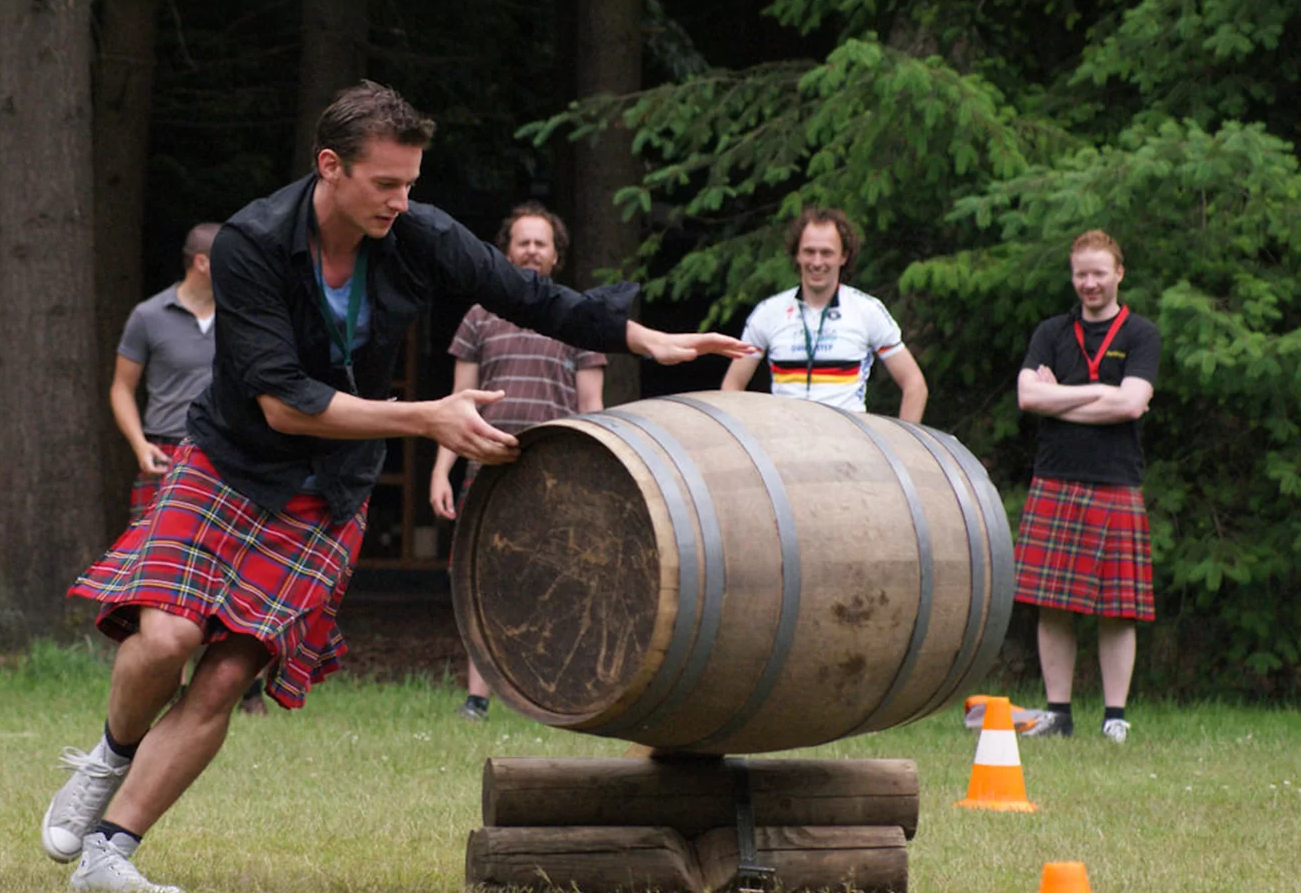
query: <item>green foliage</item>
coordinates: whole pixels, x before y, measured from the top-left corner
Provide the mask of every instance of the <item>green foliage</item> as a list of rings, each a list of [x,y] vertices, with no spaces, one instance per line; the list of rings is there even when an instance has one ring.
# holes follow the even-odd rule
[[[977,75],[959,75],[936,59],[915,59],[872,39],[848,39],[821,64],[775,63],[740,72],[716,71],[629,97],[604,96],[573,105],[563,114],[520,130],[539,144],[566,127],[572,139],[588,138],[616,121],[635,130],[634,150],[653,164],[640,186],[623,189],[616,198],[629,214],[648,211],[656,201],[668,208],[669,223],[706,233],[703,244],[660,277],[645,262],[638,272],[647,282],[647,296],[681,299],[700,291],[723,294],[704,325],[712,325],[794,281],[792,268],[781,256],[782,223],[810,203],[837,203],[878,238],[863,277],[877,282],[898,274],[902,250],[890,244],[902,230],[905,242],[932,241],[925,231],[941,225],[952,195],[967,192],[988,176],[1012,176],[1067,137],[1061,130],[1016,120],[996,88]]]
[[[1068,306],[1060,288],[1069,241],[1077,232],[1097,226],[1112,232],[1126,249],[1125,300],[1156,321],[1163,335],[1163,374],[1145,427],[1148,454],[1154,458],[1146,486],[1152,513],[1154,553],[1167,616],[1173,608],[1221,625],[1225,641],[1211,662],[1223,681],[1245,686],[1298,664],[1298,558],[1301,546],[1301,430],[1301,289],[1301,228],[1296,224],[1301,181],[1291,147],[1257,125],[1230,123],[1210,134],[1194,123],[1166,121],[1156,128],[1134,127],[1120,135],[1116,145],[1078,151],[956,202],[953,216],[999,232],[1000,245],[916,263],[902,278],[904,289],[924,293],[952,348],[977,348],[959,320],[982,302],[1006,318],[1030,322]],[[1009,431],[1015,407],[1005,407],[1010,416],[1000,431]]]
[[[657,220],[637,259],[649,299],[714,298],[703,327],[721,323],[795,279],[781,246],[782,225],[810,202],[842,207],[864,231],[867,247],[852,280],[888,300],[932,387],[928,421],[952,431],[985,460],[1005,493],[1021,488],[1030,475],[1036,430],[1015,404],[1015,377],[1033,326],[1072,305],[1066,253],[1075,234],[1098,226],[1112,232],[1127,250],[1124,300],[1159,324],[1164,340],[1162,375],[1146,426],[1149,501],[1163,623],[1204,634],[1196,685],[1278,692],[1297,689],[1301,630],[1301,300],[1297,285],[1301,252],[1301,179],[1294,147],[1299,59],[1290,49],[1301,34],[1301,0],[1149,0],[1033,3],[774,0],[765,14],[807,36],[836,30],[837,45],[817,61],[776,60],[744,70],[712,70],[625,97],[598,97],[521,131],[539,143],[561,131],[578,140],[612,126],[630,127],[648,174],[616,197],[627,213]],[[694,246],[683,256],[665,251],[685,234]]]
[[[1263,117],[1282,112],[1281,122],[1293,117],[1290,110],[1272,108],[1294,90],[1301,74],[1301,60],[1294,51],[1301,6],[1296,0],[1142,0],[1128,5],[1118,26],[1086,51],[1074,82],[1104,85],[1115,82],[1135,88],[1138,101],[1128,111],[1148,117],[1192,117],[1204,126],[1213,126],[1228,118]]]

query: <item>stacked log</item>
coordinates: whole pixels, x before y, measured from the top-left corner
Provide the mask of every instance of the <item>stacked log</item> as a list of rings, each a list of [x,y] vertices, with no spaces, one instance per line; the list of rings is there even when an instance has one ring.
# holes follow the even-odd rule
[[[913,760],[725,760],[717,757],[685,755],[677,758],[550,759],[496,758],[486,761],[483,780],[483,828],[471,833],[467,849],[466,884],[533,889],[575,888],[585,893],[656,890],[686,893],[749,889],[778,883],[783,891],[830,888],[882,893],[903,893],[907,886],[906,841],[916,832],[920,792]]]

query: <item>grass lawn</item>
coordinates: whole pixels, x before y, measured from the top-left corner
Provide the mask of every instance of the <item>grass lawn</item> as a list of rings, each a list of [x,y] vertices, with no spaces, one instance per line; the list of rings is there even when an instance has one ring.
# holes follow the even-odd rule
[[[1294,856],[1301,831],[1301,713],[1211,704],[1183,708],[1139,701],[1129,709],[1134,726],[1129,743],[1117,747],[1099,735],[1101,705],[1087,699],[1076,704],[1076,738],[1020,743],[1029,797],[1041,807],[1035,815],[966,811],[950,804],[964,796],[977,740],[953,710],[905,728],[797,752],[801,757],[908,757],[918,762],[922,798],[919,832],[908,848],[912,893],[1035,893],[1045,861],[1076,860],[1086,863],[1094,893],[1232,891],[1296,893],[1301,887]],[[489,723],[471,726],[451,716],[461,693],[427,679],[387,685],[336,677],[315,690],[303,711],[273,710],[268,718],[236,715],[226,746],[205,775],[148,836],[136,860],[148,877],[199,893],[332,893],[448,891],[461,889],[467,833],[480,825],[480,769],[489,756],[620,756],[627,744],[539,727],[495,705]],[[89,749],[99,735],[108,687],[108,664],[88,651],[39,647],[29,659],[0,666],[0,893],[65,891],[71,868],[51,862],[41,850],[38,825],[49,798],[66,776],[56,766],[62,745]]]

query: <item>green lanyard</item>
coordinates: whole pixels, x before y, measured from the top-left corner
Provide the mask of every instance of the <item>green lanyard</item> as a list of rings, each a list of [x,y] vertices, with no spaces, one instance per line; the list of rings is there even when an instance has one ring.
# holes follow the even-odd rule
[[[321,309],[330,339],[340,350],[351,393],[355,396],[359,396],[354,373],[352,359],[352,344],[355,336],[357,323],[366,292],[367,251],[368,241],[363,239],[352,274],[344,332],[340,332],[333,310],[326,295],[319,241],[315,259]]]
[[[811,386],[817,346],[820,341],[824,325],[831,307],[831,302],[822,308],[818,326],[816,339],[812,338],[803,311],[802,291],[798,291],[795,297],[801,320],[806,348],[806,397],[811,393]]]

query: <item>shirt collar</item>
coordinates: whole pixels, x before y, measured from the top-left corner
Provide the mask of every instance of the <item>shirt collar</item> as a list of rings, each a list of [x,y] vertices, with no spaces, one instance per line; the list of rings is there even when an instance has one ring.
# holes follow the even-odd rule
[[[840,292],[843,285],[839,283],[830,301],[826,306],[826,309],[833,308],[838,308],[840,303],[839,298]],[[797,306],[805,303],[802,294],[802,286],[798,286],[795,291],[794,296]]]

